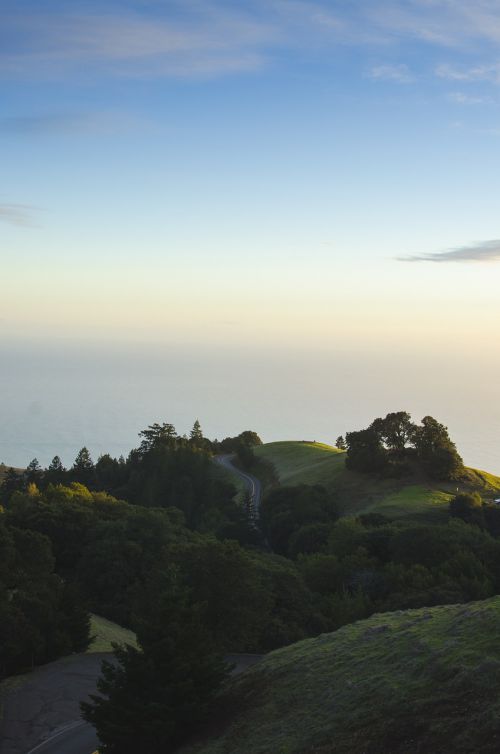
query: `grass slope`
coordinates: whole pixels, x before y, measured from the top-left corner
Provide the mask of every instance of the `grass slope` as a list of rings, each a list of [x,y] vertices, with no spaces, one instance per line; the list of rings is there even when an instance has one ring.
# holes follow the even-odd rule
[[[183,754],[367,754],[465,754],[499,752],[500,745],[500,596],[482,602],[405,611],[374,616],[336,631],[275,651],[230,684],[217,704],[209,739],[183,748]]]
[[[447,505],[456,491],[456,485],[434,482],[424,478],[400,479],[381,479],[374,475],[362,474],[345,469],[345,454],[333,447],[322,443],[291,441],[284,441],[267,444],[254,448],[255,454],[273,465],[281,485],[312,484],[319,483],[335,492],[343,515],[358,515],[362,513],[377,512],[394,519],[404,518],[408,520],[438,522],[447,517]],[[487,500],[500,493],[500,478],[486,472],[468,468],[467,480],[460,483],[460,490],[478,490]]]
[[[131,631],[116,624],[102,617],[92,614],[91,617],[91,634],[94,638],[86,653],[107,652],[113,652],[112,643],[125,644],[129,644],[136,647],[137,645],[135,634]]]
[[[255,447],[254,452],[257,457],[273,464],[281,485],[313,484],[318,483],[328,486],[332,485],[339,473],[344,470],[345,460],[345,453],[327,444],[312,442],[300,442],[285,441],[270,443]]]

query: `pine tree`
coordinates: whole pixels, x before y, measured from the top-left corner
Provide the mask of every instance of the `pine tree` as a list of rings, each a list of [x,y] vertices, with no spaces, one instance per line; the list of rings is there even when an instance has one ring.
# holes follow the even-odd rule
[[[102,744],[100,751],[104,754],[137,754],[140,750],[152,754],[169,754],[207,718],[210,702],[227,675],[228,668],[212,647],[212,641],[206,629],[203,606],[189,604],[186,592],[173,584],[168,592],[164,593],[155,616],[138,629],[139,650],[131,646],[115,647],[116,664],[104,662],[97,687],[101,696],[93,695],[90,702],[81,704],[83,717],[95,727]]]
[[[190,433],[189,437],[192,443],[197,444],[201,443],[203,440],[203,434],[200,423],[197,418],[194,423],[193,427]]]

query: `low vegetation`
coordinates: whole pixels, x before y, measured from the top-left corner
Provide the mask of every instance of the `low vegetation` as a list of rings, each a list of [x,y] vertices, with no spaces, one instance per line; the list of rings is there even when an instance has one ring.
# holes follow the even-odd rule
[[[500,747],[500,646],[497,639],[500,628],[500,597],[488,601],[383,614],[274,652],[244,674],[232,681],[219,700],[207,738],[182,749],[182,754],[297,754],[425,754],[495,753]]]

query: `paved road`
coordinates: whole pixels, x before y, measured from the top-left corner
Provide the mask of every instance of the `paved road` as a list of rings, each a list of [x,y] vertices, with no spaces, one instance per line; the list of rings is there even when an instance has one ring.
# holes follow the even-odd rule
[[[91,754],[96,751],[99,743],[95,730],[92,726],[86,723],[80,721],[67,725],[65,729],[52,736],[29,751],[27,754]]]
[[[0,738],[0,751],[9,754],[94,754],[99,744],[94,728],[80,719],[70,718],[78,714],[78,697],[94,690],[95,682],[103,655],[95,658],[99,663],[93,662],[89,665],[86,661],[89,657],[93,660],[91,655],[66,658],[62,661],[56,661],[35,671],[23,685],[16,689],[7,701],[16,703],[7,705],[10,719],[10,730],[2,729],[7,735]],[[260,660],[264,655],[246,654],[226,655],[226,659],[233,667],[232,675],[237,675]],[[47,735],[47,726],[56,719],[60,720],[62,714],[68,714],[67,722],[60,724]],[[67,696],[71,697],[70,706],[62,705],[60,696],[57,689],[58,684],[63,687]],[[43,739],[30,748],[28,742],[31,737],[33,745],[33,735],[39,736],[41,731]],[[42,709],[38,708],[34,701],[35,697],[43,701]],[[34,713],[37,719],[27,722],[29,715]],[[37,730],[30,730],[32,726]]]
[[[252,507],[252,518],[257,519],[259,515],[261,500],[261,483],[257,478],[246,472],[244,472],[231,463],[234,456],[233,454],[215,456],[214,461],[232,473],[240,477],[245,481],[246,487],[250,495],[251,509]]]
[[[81,720],[79,702],[96,691],[96,679],[100,673],[101,659],[112,659],[111,655],[104,653],[71,655],[38,668],[31,673],[12,679],[12,686],[4,692],[2,699],[3,707],[3,718],[0,724],[0,754],[6,754],[91,754],[97,748],[94,729]]]

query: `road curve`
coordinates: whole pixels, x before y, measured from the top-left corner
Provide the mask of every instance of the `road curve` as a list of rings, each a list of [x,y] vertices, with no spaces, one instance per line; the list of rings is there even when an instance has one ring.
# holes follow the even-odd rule
[[[232,463],[232,459],[236,456],[233,454],[216,455],[213,461],[227,470],[243,479],[250,496],[250,500],[252,513],[252,517],[255,521],[259,516],[262,493],[260,480],[248,473],[241,470]]]
[[[96,752],[99,742],[94,728],[89,724],[80,720],[68,724],[63,728],[31,749],[25,754],[91,754]],[[225,660],[233,666],[232,675],[237,675],[261,660],[265,655],[249,654],[226,655]]]
[[[91,754],[96,751],[99,744],[95,729],[89,724],[82,721],[76,721],[36,746],[26,754]]]

